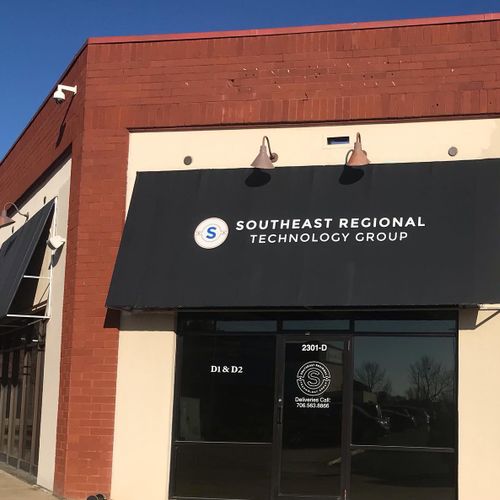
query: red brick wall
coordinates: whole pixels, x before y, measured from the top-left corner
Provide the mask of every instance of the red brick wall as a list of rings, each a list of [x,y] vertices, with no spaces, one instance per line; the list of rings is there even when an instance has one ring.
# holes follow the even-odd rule
[[[250,37],[97,45],[90,46],[88,85],[89,104],[87,122],[92,127],[155,127],[233,124],[290,123],[314,121],[365,120],[458,116],[500,112],[500,21],[327,32]]]
[[[500,114],[500,20],[478,22],[271,35],[116,43],[93,41],[76,61],[63,81],[80,87],[66,118],[67,125],[60,145],[56,144],[66,105],[59,107],[50,99],[0,166],[0,202],[16,199],[71,145],[73,157],[64,313],[60,396],[55,485],[56,494],[79,500],[96,491],[109,494],[110,484],[117,355],[117,330],[104,328],[104,303],[123,224],[129,128],[139,128],[299,123],[306,122],[429,118]]]
[[[78,245],[71,261],[72,266],[71,285],[66,287],[61,362],[61,378],[54,492],[68,498],[86,498],[90,493],[103,492],[109,497],[112,457],[118,338],[116,328],[104,328],[106,310],[104,306],[114,261],[120,239],[124,216],[125,178],[128,144],[127,130],[111,130],[96,132],[87,130],[79,146],[82,152],[78,177],[79,189],[78,198],[70,204],[78,213],[78,225],[74,228]]]

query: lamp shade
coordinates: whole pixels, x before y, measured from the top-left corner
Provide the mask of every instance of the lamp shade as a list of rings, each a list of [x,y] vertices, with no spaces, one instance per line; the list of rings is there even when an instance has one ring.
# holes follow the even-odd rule
[[[15,222],[13,218],[8,217],[5,209],[3,209],[0,216],[0,228],[5,227],[14,223]]]
[[[352,153],[346,163],[347,166],[351,167],[362,166],[367,166],[370,162],[367,156],[367,153],[362,148],[360,132],[356,134],[356,139]]]
[[[251,166],[256,168],[263,169],[272,169],[276,167],[272,164],[277,161],[278,157],[276,153],[271,152],[270,142],[267,136],[264,136],[260,148],[259,152],[257,156],[251,164]],[[266,148],[266,140],[268,144],[268,148]]]
[[[260,145],[260,150],[257,156],[251,164],[252,168],[253,167],[264,169],[271,169],[275,168],[268,155],[266,146],[262,145],[261,147]]]

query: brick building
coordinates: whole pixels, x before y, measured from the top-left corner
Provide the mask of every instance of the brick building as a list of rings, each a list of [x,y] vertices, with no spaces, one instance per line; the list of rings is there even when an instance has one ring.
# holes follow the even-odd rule
[[[273,174],[309,165],[342,167],[359,131],[375,172],[379,165],[413,165],[435,162],[488,173],[500,168],[500,13],[474,16],[230,32],[88,39],[58,82],[79,88],[58,105],[50,94],[0,164],[0,205],[15,202],[18,208],[5,207],[15,223],[0,229],[0,242],[17,242],[26,262],[18,262],[20,276],[0,287],[8,306],[2,319],[2,393],[0,397],[0,458],[35,477],[39,484],[67,499],[81,499],[100,491],[114,499],[221,498],[299,498],[312,494],[328,498],[371,499],[367,477],[390,485],[383,498],[402,498],[411,491],[415,498],[494,498],[496,489],[494,467],[500,436],[497,423],[500,409],[493,396],[496,391],[500,288],[469,299],[469,294],[422,303],[415,299],[387,302],[333,299],[299,303],[270,296],[269,302],[190,302],[188,289],[183,306],[126,303],[105,305],[137,172],[209,171],[218,176],[249,166],[264,135],[280,155]],[[295,359],[322,363],[333,378],[342,379],[338,406],[331,401],[332,419],[302,423],[305,427],[339,425],[343,432],[326,447],[293,427],[283,432],[279,402],[256,416],[272,423],[268,434],[258,443],[269,445],[268,455],[254,455],[242,445],[222,452],[202,446],[249,441],[213,430],[203,407],[201,381],[189,381],[183,367],[205,354],[196,341],[198,332],[217,340],[218,322],[229,322],[244,345],[249,333],[240,325],[255,321],[282,322],[265,330],[271,339],[285,338],[284,321],[296,322],[289,328],[310,337],[313,327],[299,323],[319,320],[352,322],[337,329],[326,322],[309,345],[313,351],[334,350],[329,359]],[[378,390],[359,374],[368,366],[351,354],[351,340],[356,344],[356,321],[381,321],[374,331],[392,338],[394,325],[418,338],[423,324],[430,325],[425,339],[436,338],[444,343],[431,347],[437,368],[447,372],[446,395],[419,405],[415,387],[402,387],[408,377],[377,357],[382,373],[393,373],[392,389]],[[396,452],[411,454],[408,467],[419,473],[421,488],[391,464],[375,471],[369,453],[377,454],[375,464]],[[317,462],[300,468],[299,450],[319,448],[330,468],[316,470]],[[276,382],[278,400],[286,399],[286,367],[267,359]],[[414,456],[447,455],[429,472]],[[352,438],[362,426],[376,425],[381,436]],[[50,235],[63,237],[67,243],[55,250],[43,244]],[[447,412],[452,437],[442,437],[442,411]],[[7,276],[7,244],[0,253],[0,272]],[[289,352],[276,341],[269,349],[279,358]],[[489,216],[498,230],[498,197]],[[464,245],[473,269],[479,254]],[[414,370],[428,352],[407,362]],[[498,262],[490,263],[492,280],[497,278]],[[177,339],[186,333],[182,351],[176,351]],[[37,287],[24,285],[24,279],[36,279]],[[32,243],[21,242],[23,227]],[[424,440],[405,441],[410,432]],[[285,402],[285,419],[293,420]],[[488,180],[471,178],[480,187]],[[449,264],[450,275],[462,274]],[[331,475],[331,483],[316,479]],[[334,354],[344,348],[341,361]],[[257,322],[249,331],[260,331]]]

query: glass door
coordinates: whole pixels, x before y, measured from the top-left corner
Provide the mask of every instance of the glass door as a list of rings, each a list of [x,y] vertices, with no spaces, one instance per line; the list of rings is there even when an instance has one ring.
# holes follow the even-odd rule
[[[278,478],[277,491],[279,498],[288,499],[300,499],[313,496],[323,499],[336,499],[345,497],[346,456],[345,428],[347,420],[345,413],[346,403],[346,376],[348,341],[346,337],[319,335],[298,335],[292,334],[283,336],[280,352],[282,369],[277,398],[277,427],[278,455],[277,474]]]

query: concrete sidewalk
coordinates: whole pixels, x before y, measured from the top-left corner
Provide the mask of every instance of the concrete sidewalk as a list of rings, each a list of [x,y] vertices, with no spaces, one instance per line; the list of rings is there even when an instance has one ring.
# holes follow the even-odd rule
[[[56,497],[34,485],[24,482],[2,470],[0,470],[0,500],[56,500]]]

